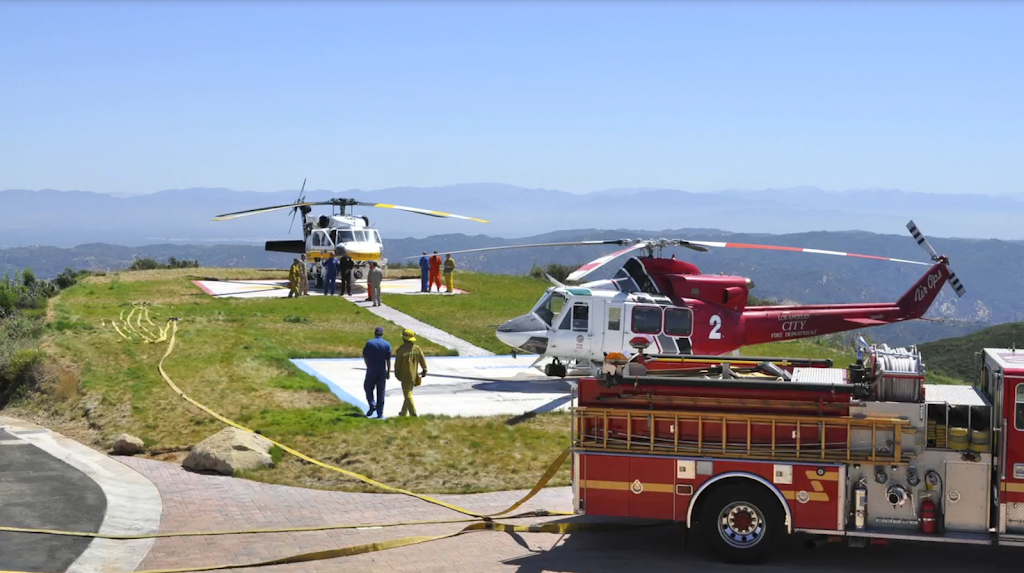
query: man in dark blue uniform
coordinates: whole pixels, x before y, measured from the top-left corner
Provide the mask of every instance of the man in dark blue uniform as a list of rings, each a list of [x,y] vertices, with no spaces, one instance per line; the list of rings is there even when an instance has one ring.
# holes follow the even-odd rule
[[[336,294],[335,290],[336,286],[336,280],[339,266],[338,262],[333,253],[329,253],[327,260],[324,263],[325,279],[324,296]]]
[[[382,327],[375,327],[375,337],[367,342],[363,350],[363,356],[366,367],[366,375],[364,381],[364,388],[369,408],[366,413],[367,418],[376,412],[376,418],[380,420],[383,416],[384,399],[386,382],[390,377],[390,362],[392,351],[390,344],[382,338],[384,331]]]
[[[421,270],[421,292],[428,292],[429,288],[428,281],[428,277],[430,269],[429,262],[426,251],[424,250],[423,255],[419,261],[419,265]]]

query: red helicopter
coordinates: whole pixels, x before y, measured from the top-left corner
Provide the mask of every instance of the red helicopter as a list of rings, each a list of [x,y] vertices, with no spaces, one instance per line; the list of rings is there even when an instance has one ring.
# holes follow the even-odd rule
[[[446,252],[452,254],[517,248],[615,244],[627,247],[584,265],[566,277],[572,283],[622,255],[644,248],[647,256],[631,257],[612,278],[569,287],[549,277],[553,284],[530,311],[497,327],[496,336],[517,351],[540,355],[535,365],[547,358],[554,360],[543,368],[548,376],[566,376],[566,363],[590,369],[599,368],[608,354],[615,353],[628,357],[653,344],[651,351],[658,355],[719,356],[749,345],[814,336],[922,318],[944,285],[948,281],[959,298],[965,294],[965,289],[950,268],[948,257],[938,255],[912,221],[906,226],[918,243],[932,257],[932,263],[825,250],[766,245],[673,239],[585,241],[505,246]],[[745,277],[702,274],[693,263],[660,256],[661,250],[672,245],[706,252],[708,247],[775,250],[864,258],[931,267],[898,301],[879,303],[767,306],[746,307],[753,282]]]

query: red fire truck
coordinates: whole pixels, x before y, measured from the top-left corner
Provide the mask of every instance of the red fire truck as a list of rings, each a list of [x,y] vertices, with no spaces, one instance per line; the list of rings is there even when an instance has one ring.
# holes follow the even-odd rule
[[[580,380],[573,418],[573,487],[576,513],[680,521],[724,561],[750,563],[764,560],[781,538],[798,533],[845,538],[852,545],[863,546],[874,539],[1024,546],[1024,350],[984,349],[978,379],[970,386],[926,384],[923,359],[917,350],[870,346],[849,368],[833,368],[831,361],[752,357],[639,355],[629,360],[610,353],[600,375]]]

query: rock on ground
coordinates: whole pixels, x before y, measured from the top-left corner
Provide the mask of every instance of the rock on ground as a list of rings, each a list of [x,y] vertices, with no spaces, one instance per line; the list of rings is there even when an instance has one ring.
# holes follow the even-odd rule
[[[127,434],[120,434],[115,439],[113,443],[113,453],[119,455],[133,455],[144,451],[144,442],[140,438]]]
[[[273,462],[269,451],[272,444],[261,436],[232,427],[228,427],[204,440],[194,447],[182,463],[185,468],[197,471],[214,471],[226,475],[232,475],[238,471],[273,467]]]

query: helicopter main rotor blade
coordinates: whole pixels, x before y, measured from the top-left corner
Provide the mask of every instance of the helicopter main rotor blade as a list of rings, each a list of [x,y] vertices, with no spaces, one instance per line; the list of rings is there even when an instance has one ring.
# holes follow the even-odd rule
[[[438,251],[438,255],[447,254],[460,254],[464,253],[488,251],[523,248],[548,247],[575,246],[601,245],[614,244],[618,245],[629,244],[630,240],[598,240],[534,244],[512,245],[470,249],[455,251]],[[423,255],[404,256],[405,259],[413,259]]]
[[[489,223],[489,221],[477,218],[459,215],[426,209],[388,204],[364,202],[354,202],[355,205],[401,210],[413,213],[442,218],[454,218],[473,221],[483,223]]]
[[[331,205],[331,201],[322,201],[318,202],[302,202],[283,205],[260,208],[224,214],[216,216],[213,220],[226,220],[240,217],[286,209],[291,209],[302,206]]]
[[[567,281],[577,281],[597,269],[618,257],[629,252],[648,246],[649,242],[645,241],[640,241],[614,253],[601,257],[582,266],[570,274],[566,278]]]
[[[841,256],[880,260],[918,265],[931,266],[931,263],[907,260],[894,258],[835,251],[794,247],[740,243],[722,242],[696,241],[686,241],[687,243],[715,248],[735,248],[746,249],[775,250]]]

